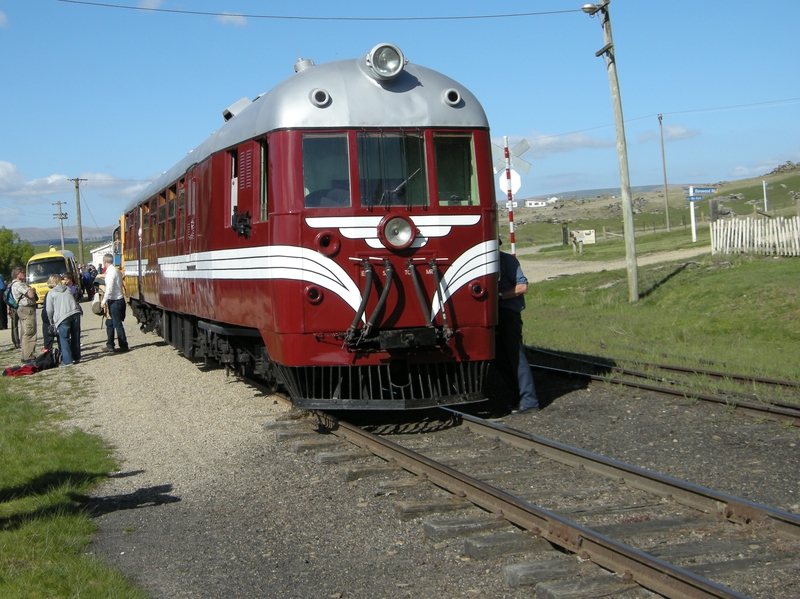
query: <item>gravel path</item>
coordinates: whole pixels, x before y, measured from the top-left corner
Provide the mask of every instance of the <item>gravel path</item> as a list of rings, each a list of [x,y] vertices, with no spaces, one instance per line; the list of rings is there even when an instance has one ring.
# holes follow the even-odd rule
[[[505,589],[498,564],[488,565],[463,559],[457,547],[435,547],[424,539],[419,523],[402,523],[391,517],[393,498],[375,495],[375,480],[346,483],[334,467],[317,465],[312,456],[293,454],[289,444],[279,442],[263,425],[290,417],[293,410],[218,369],[204,371],[152,336],[140,334],[129,319],[127,329],[132,350],[128,354],[101,355],[101,333],[90,329],[84,341],[86,360],[72,370],[97,378],[98,395],[74,404],[76,415],[71,423],[100,435],[114,445],[123,469],[94,493],[100,531],[90,551],[124,571],[155,597],[332,597],[357,598],[394,597],[524,597],[524,591]],[[101,389],[106,380],[113,386],[107,391]]]
[[[94,502],[100,530],[90,551],[125,572],[155,598],[198,597],[324,597],[337,598],[416,597],[443,599],[467,597],[531,597],[530,589],[508,589],[502,581],[502,567],[508,560],[475,561],[462,557],[460,542],[434,544],[424,539],[419,522],[399,522],[393,515],[394,500],[410,498],[401,491],[394,495],[376,494],[377,480],[368,479],[345,483],[335,467],[318,465],[311,455],[293,454],[289,444],[279,442],[264,425],[292,417],[293,411],[249,384],[187,361],[153,334],[141,335],[131,317],[126,324],[132,352],[110,356],[101,352],[104,335],[95,316],[84,317],[84,361],[64,374],[89,379],[97,393],[68,405],[75,415],[71,424],[100,435],[114,446],[122,470],[96,491]],[[536,414],[504,418],[510,425],[717,490],[799,513],[800,436],[795,428],[738,416],[722,408],[605,386],[553,379],[536,379],[544,410]],[[800,596],[799,581],[789,590]]]

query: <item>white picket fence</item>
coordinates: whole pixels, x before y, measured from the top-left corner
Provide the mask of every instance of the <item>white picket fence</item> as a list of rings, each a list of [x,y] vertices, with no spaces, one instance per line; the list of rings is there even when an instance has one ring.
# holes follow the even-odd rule
[[[728,253],[752,253],[770,255],[793,256],[800,256],[800,217],[785,218],[781,217],[768,219],[719,220],[710,224],[712,251],[712,255]]]

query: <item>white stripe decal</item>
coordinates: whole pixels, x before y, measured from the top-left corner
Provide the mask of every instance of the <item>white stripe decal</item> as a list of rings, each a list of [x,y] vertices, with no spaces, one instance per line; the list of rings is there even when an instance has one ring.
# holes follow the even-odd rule
[[[341,297],[355,312],[358,308],[361,298],[361,293],[353,280],[337,263],[313,250],[294,246],[261,246],[263,247],[211,251],[188,255],[160,258],[158,262],[164,278],[189,279],[247,280],[254,279],[276,280],[278,279],[303,281],[318,285]]]
[[[309,227],[317,229],[337,229],[342,236],[349,239],[364,239],[368,246],[377,249],[384,247],[378,238],[377,231],[379,225],[384,216],[343,216],[341,217],[306,217],[306,223]],[[437,238],[447,236],[454,226],[472,226],[479,222],[481,217],[478,213],[465,215],[414,215],[409,217],[420,232],[412,247],[416,248],[424,246],[430,238]]]
[[[361,302],[361,291],[345,270],[334,261],[311,249],[293,246],[262,246],[253,248],[218,250],[178,256],[158,258],[158,263],[162,277],[170,279],[233,280],[294,280],[316,284],[343,299],[356,312]],[[496,240],[490,240],[473,246],[456,259],[443,275],[441,282],[442,295],[445,302],[459,289],[475,278],[498,272],[498,244]],[[438,294],[434,294],[431,309],[432,318],[441,310]],[[134,265],[137,261],[127,261],[126,266]]]
[[[448,269],[442,278],[441,284],[443,301],[447,302],[456,291],[477,277],[492,274],[498,272],[498,240],[490,240],[479,244],[464,252]],[[431,310],[432,319],[441,310],[438,294],[434,294]]]
[[[137,278],[139,277],[139,271],[146,271],[148,263],[147,259],[140,260],[127,260],[124,262],[125,276]]]

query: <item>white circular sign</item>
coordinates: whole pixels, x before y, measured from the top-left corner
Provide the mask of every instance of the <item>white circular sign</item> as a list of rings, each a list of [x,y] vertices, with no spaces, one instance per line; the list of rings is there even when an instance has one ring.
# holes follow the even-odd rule
[[[521,177],[514,169],[510,169],[511,190],[514,195],[521,188]],[[499,187],[506,193],[508,193],[508,182],[506,170],[502,170],[499,179]]]

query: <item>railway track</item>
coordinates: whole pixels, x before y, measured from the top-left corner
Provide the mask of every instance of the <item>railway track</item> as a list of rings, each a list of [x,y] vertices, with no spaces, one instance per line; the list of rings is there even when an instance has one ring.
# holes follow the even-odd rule
[[[800,382],[783,380],[698,368],[655,363],[637,362],[636,368],[617,365],[624,361],[608,359],[591,359],[570,354],[549,351],[527,347],[528,355],[532,357],[531,367],[543,371],[632,387],[725,405],[747,412],[756,416],[800,426]],[[775,391],[796,400],[792,402],[771,398],[767,393]],[[712,387],[708,381],[724,381],[729,384],[727,388]],[[755,393],[731,388],[731,384],[758,389]]]
[[[325,431],[339,438],[331,452],[330,436],[298,441],[300,450],[316,448],[319,463],[346,463],[344,477],[349,480],[381,475],[378,493],[397,494],[395,512],[402,520],[425,516],[423,528],[433,542],[446,543],[463,538],[465,556],[477,559],[513,553],[504,571],[509,586],[544,584],[551,596],[560,596],[558,589],[582,584],[589,596],[601,589],[630,596],[660,596],[672,598],[731,598],[776,599],[781,596],[780,580],[797,575],[800,564],[800,517],[667,477],[458,412],[442,411],[442,416],[416,428],[432,432],[421,435],[377,435],[327,415],[318,415]],[[413,433],[414,427],[404,426],[396,429]],[[759,586],[748,581],[771,580]]]

